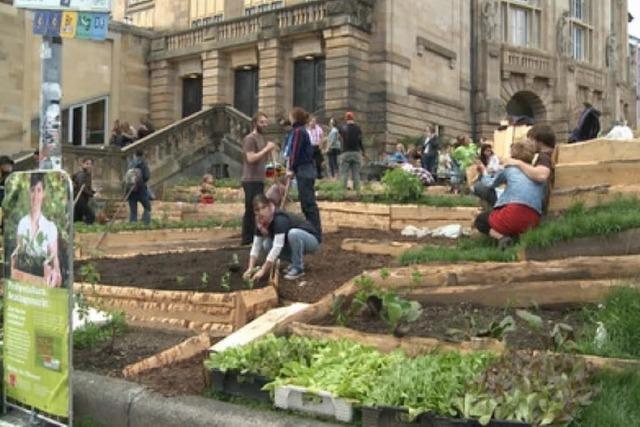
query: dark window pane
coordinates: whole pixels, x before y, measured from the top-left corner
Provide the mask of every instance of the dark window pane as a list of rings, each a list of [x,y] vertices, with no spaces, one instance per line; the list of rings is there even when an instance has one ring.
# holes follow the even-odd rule
[[[255,69],[243,70],[235,70],[234,100],[234,107],[243,113],[251,117],[257,112],[258,106],[258,69],[254,68]]]
[[[87,105],[87,135],[87,144],[104,144],[105,128],[106,100],[101,100]]]
[[[296,61],[294,65],[294,105],[301,107],[313,114],[317,114],[324,109],[325,73],[325,63],[324,58],[316,58],[312,59],[305,59]]]
[[[82,119],[82,107],[76,107],[72,109],[73,124],[72,133],[71,132],[72,138],[72,145],[82,145],[82,130],[83,126]]]
[[[193,77],[185,78],[183,79],[182,114],[183,118],[191,115],[201,110],[202,108],[202,75],[194,75]]]

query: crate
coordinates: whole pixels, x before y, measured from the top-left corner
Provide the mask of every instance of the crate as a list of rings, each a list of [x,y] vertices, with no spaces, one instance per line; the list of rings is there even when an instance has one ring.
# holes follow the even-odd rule
[[[244,397],[252,399],[271,403],[271,397],[269,392],[261,389],[272,380],[268,378],[254,374],[248,373],[243,374],[238,371],[223,371],[215,368],[209,371],[210,376],[209,380],[212,388],[215,391],[230,395]]]
[[[336,420],[344,422],[352,422],[354,415],[354,401],[335,397],[330,392],[311,392],[307,389],[303,387],[293,386],[284,386],[275,388],[275,405],[277,408],[295,410],[311,414],[335,418]]]
[[[362,407],[362,423],[363,427],[409,427],[413,426],[428,427],[481,427],[480,423],[476,420],[458,419],[438,416],[428,413],[421,414],[412,422],[406,421],[409,411],[403,408],[387,407]],[[487,427],[531,427],[531,424],[513,421],[509,421],[491,420]]]

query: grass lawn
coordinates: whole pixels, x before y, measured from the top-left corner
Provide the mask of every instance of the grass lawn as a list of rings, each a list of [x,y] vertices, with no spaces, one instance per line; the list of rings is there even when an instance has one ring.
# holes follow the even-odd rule
[[[588,209],[581,205],[574,206],[561,216],[556,218],[546,218],[540,226],[522,235],[517,245],[504,251],[500,251],[497,246],[497,242],[484,236],[467,239],[461,239],[457,245],[453,247],[426,246],[418,249],[412,249],[401,255],[400,261],[403,265],[436,262],[452,262],[467,261],[484,262],[488,261],[503,262],[517,261],[517,251],[526,248],[547,248],[560,241],[564,241],[576,238],[611,234],[634,228],[640,228],[640,199],[634,198],[620,198],[610,203]]]
[[[600,391],[590,406],[583,409],[571,426],[576,427],[626,427],[640,425],[640,373],[636,371],[617,372],[607,371],[601,371],[595,375],[595,383],[600,387]]]

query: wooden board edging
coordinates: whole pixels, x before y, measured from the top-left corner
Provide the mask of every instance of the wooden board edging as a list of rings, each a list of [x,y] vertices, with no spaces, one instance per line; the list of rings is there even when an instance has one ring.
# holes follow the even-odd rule
[[[640,229],[636,228],[613,234],[578,238],[567,241],[556,242],[553,246],[546,248],[527,248],[519,253],[519,260],[535,260],[539,261],[563,258],[578,257],[609,256],[614,256],[635,255],[640,254]]]
[[[447,342],[432,338],[420,337],[406,337],[400,338],[390,335],[367,333],[343,327],[337,327],[319,326],[297,322],[292,322],[286,327],[286,332],[296,335],[309,338],[335,340],[344,339],[361,344],[373,347],[382,352],[387,353],[397,350],[402,350],[407,356],[412,357],[438,350],[449,351],[458,351],[464,353],[474,351],[492,351],[496,353],[501,353],[506,349],[503,342],[490,338],[477,338],[459,343]]]

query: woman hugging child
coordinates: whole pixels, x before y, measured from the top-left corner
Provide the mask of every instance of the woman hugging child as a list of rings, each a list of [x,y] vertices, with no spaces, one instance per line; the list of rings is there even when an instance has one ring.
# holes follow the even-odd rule
[[[507,166],[499,172],[489,184],[492,189],[506,183],[506,188],[495,203],[494,208],[491,212],[483,212],[475,219],[475,226],[481,232],[499,241],[499,246],[502,250],[513,244],[515,238],[526,231],[535,227],[539,224],[543,209],[543,201],[546,189],[546,183],[538,183],[527,177],[518,166]],[[531,165],[536,153],[536,142],[528,140],[518,141],[511,145],[511,157]]]

